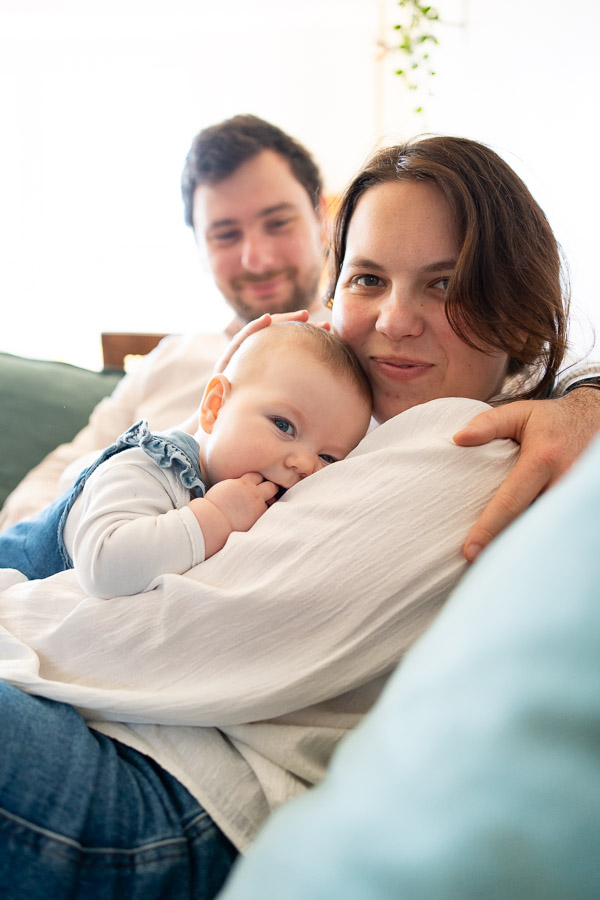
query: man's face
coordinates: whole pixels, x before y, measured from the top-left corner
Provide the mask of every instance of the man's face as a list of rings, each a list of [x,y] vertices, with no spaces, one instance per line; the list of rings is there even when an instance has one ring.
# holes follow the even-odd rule
[[[194,196],[193,219],[196,239],[207,260],[217,286],[227,301],[243,320],[250,321],[266,312],[277,313],[312,307],[318,302],[318,288],[324,255],[320,217],[315,213],[305,188],[297,181],[285,159],[273,151],[265,150],[238,168],[233,174],[214,185],[197,186]]]

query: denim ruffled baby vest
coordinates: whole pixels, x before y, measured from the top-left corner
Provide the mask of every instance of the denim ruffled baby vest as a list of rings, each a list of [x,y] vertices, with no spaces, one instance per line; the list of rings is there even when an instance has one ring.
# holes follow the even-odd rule
[[[182,486],[190,491],[194,497],[203,497],[207,488],[201,476],[199,460],[199,445],[191,435],[178,430],[151,433],[146,420],[140,420],[117,439],[114,444],[105,449],[94,462],[81,473],[73,485],[34,518],[18,523],[0,534],[0,567],[17,569],[31,580],[46,577],[74,566],[63,542],[63,531],[67,516],[89,477],[99,465],[118,453],[139,446],[160,468],[170,469]]]

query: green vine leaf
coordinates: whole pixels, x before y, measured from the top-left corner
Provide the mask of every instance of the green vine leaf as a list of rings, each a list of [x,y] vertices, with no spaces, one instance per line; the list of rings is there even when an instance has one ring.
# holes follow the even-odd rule
[[[397,23],[393,25],[394,30],[401,32],[401,39],[394,49],[405,55],[406,65],[400,67],[395,70],[395,74],[403,78],[409,91],[421,90],[425,87],[427,80],[435,74],[429,63],[430,56],[429,47],[439,45],[439,40],[431,29],[431,24],[440,21],[439,13],[435,7],[424,3],[419,0],[398,0],[398,6],[406,12],[406,21],[402,23]],[[417,113],[423,113],[423,103],[413,110]]]

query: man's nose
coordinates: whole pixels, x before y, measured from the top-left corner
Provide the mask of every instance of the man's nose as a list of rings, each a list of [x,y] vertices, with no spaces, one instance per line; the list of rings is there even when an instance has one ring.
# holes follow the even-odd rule
[[[241,262],[244,269],[248,272],[254,274],[260,274],[274,268],[273,263],[273,254],[270,238],[265,235],[255,234],[246,236],[242,245],[242,251]]]

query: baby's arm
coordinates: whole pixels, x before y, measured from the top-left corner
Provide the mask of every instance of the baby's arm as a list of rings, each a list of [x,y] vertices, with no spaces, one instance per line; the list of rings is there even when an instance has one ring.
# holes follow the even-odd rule
[[[80,498],[69,516],[64,532],[65,545],[72,557],[78,581],[86,592],[100,598],[130,595],[145,591],[157,576],[165,573],[182,574],[215,553],[224,545],[232,530],[245,531],[266,511],[269,499],[275,495],[277,486],[263,480],[259,474],[251,473],[239,479],[223,482],[210,489],[205,498],[189,501],[189,492],[182,488],[139,449],[132,449],[116,455],[98,468],[89,479]]]
[[[146,590],[156,576],[166,573],[181,574],[204,560],[205,549],[203,535],[193,514],[188,507],[190,493],[181,487],[139,449],[131,449],[118,454],[100,466],[91,476],[68,518],[63,534],[66,547],[73,560],[76,575],[84,590],[94,596],[104,598],[134,594]]]
[[[239,478],[222,481],[210,488],[205,497],[192,500],[189,505],[204,535],[205,551],[205,560],[223,547],[231,531],[247,531],[268,508],[268,501],[274,497],[278,489],[277,485],[265,480],[257,473],[248,473]]]

